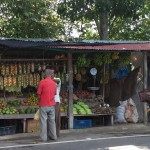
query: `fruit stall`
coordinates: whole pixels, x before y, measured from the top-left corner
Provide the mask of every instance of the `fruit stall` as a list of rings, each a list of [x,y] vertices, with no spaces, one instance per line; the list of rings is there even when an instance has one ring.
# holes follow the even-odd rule
[[[6,43],[2,40],[2,46],[0,48],[3,52],[2,56],[1,54],[0,65],[0,131],[5,126],[9,127],[14,125],[17,129],[22,128],[18,132],[30,132],[38,130],[38,123],[33,120],[34,115],[38,108],[38,98],[36,93],[39,81],[43,78],[44,71],[47,66],[55,66],[55,68],[58,73],[57,75],[61,78],[62,84],[60,95],[61,105],[62,129],[75,128],[80,128],[97,126],[102,125],[113,125],[113,119],[116,107],[118,105],[121,95],[117,90],[117,96],[110,94],[114,87],[111,88],[110,81],[115,79],[115,84],[120,85],[124,81],[131,71],[130,59],[131,51],[104,51],[100,48],[99,52],[92,50],[93,47],[86,50],[90,44],[82,46],[83,47],[76,51],[70,42],[68,47],[63,42],[47,42],[16,40],[6,40]],[[72,43],[75,45],[80,46],[80,43]],[[5,45],[9,46],[5,47]]]
[[[30,129],[32,125],[29,126],[30,122],[33,122],[34,115],[38,109],[39,108],[38,104],[39,100],[38,99],[38,95],[36,94],[38,85],[40,80],[43,79],[44,71],[46,67],[52,65],[56,65],[60,63],[61,62],[57,60],[57,54],[54,58],[48,59],[29,59],[25,58],[21,59],[16,58],[6,59],[1,60],[0,67],[1,72],[0,77],[1,78],[0,83],[0,117],[1,123],[0,121],[1,126],[6,126],[6,128],[2,127],[0,127],[0,133],[5,134],[3,130],[7,129],[8,130],[10,126],[17,126],[16,129],[20,128],[18,132],[29,132],[29,127]],[[64,55],[63,53],[60,60],[64,62],[61,72],[59,69],[58,75],[62,80],[62,85],[64,85],[66,81],[65,78],[66,69]],[[63,111],[61,114],[62,117],[67,115]],[[36,122],[35,120],[34,123]]]
[[[62,86],[60,94],[61,104],[61,117],[67,117],[68,103],[68,97],[69,97],[67,89],[68,78],[66,60],[67,62],[66,54],[57,54],[49,60],[43,59],[39,61],[39,59],[32,60],[25,58],[21,60],[16,58],[17,59],[5,59],[1,60],[1,72],[0,79],[1,77],[0,90],[0,119],[7,120],[5,119],[12,120],[22,120],[21,124],[23,132],[29,131],[27,127],[28,125],[28,120],[33,118],[35,113],[38,109],[38,97],[36,93],[39,81],[43,78],[44,71],[47,66],[54,65],[58,72],[58,77],[60,77],[62,82]],[[111,120],[110,124],[113,125],[113,112],[109,105],[104,102],[103,96],[99,94],[95,94],[95,91],[88,89],[88,86],[99,86],[96,78],[95,85],[89,85],[88,81],[89,82],[93,83],[90,76],[88,71],[95,66],[90,66],[91,61],[87,55],[84,54],[79,56],[77,55],[74,61],[73,72],[74,83],[73,102],[73,114],[75,119],[79,119],[79,117],[83,117],[86,119],[95,116],[101,116],[103,117],[108,116]]]

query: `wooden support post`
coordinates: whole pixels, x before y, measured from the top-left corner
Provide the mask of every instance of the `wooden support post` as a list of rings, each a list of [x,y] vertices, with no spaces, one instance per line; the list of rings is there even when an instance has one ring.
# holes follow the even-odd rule
[[[103,83],[102,81],[103,85],[103,100],[104,102],[105,94],[105,63],[103,66],[103,81],[102,79]]]
[[[71,129],[73,128],[73,118],[74,120],[73,115],[73,75],[72,60],[72,53],[68,53],[68,78],[69,76],[68,91],[69,94],[68,99],[68,128]]]
[[[143,84],[144,82],[144,89],[147,89],[147,76],[148,72],[147,61],[147,52],[146,51],[142,54],[144,54],[143,58],[144,57],[143,61],[144,59],[144,62],[143,67],[144,65],[143,69],[144,68],[143,72],[144,78]],[[147,113],[147,103],[145,102],[143,102],[143,121],[146,126],[148,122]]]
[[[24,117],[23,122],[23,133],[27,132],[26,131],[26,119]]]

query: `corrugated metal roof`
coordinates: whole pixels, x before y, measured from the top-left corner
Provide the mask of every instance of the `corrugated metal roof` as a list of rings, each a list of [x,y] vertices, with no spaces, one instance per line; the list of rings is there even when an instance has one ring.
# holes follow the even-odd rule
[[[121,44],[109,45],[89,46],[49,46],[47,47],[56,48],[68,49],[81,50],[97,50],[95,51],[102,50],[150,50],[150,43],[143,43],[139,44]]]
[[[130,40],[125,41],[121,40],[82,40],[82,42],[87,43],[102,43],[109,44],[107,43],[116,44],[132,44],[137,43],[135,44],[140,43],[150,43],[150,41],[144,41]]]
[[[102,40],[85,40],[78,42],[64,42],[60,40],[42,39],[34,39],[10,38],[0,38],[0,42],[1,50],[3,47],[7,47],[7,49],[11,49],[15,48],[19,49],[26,48],[37,48],[35,47],[43,48],[51,50],[53,48],[61,50],[61,49],[66,50],[74,50],[74,53],[77,49],[78,50],[82,52],[84,50],[90,51],[88,50],[97,50],[95,51],[102,50],[150,50],[150,41],[120,41]]]
[[[50,45],[56,45],[58,43],[62,43],[62,41],[58,40],[50,40],[42,39],[44,40],[40,39],[10,39],[12,38],[8,39],[3,38],[1,39],[0,40],[0,45],[3,46],[11,48],[28,48],[35,47],[39,47],[43,46],[42,47]]]

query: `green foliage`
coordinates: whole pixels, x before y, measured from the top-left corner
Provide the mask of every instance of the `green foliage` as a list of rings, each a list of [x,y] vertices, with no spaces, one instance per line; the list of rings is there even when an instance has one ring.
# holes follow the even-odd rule
[[[64,0],[57,3],[56,0],[1,0],[0,15],[0,37],[29,38],[54,38],[63,40],[68,41],[76,41],[84,39],[90,40],[94,40],[103,39],[103,34],[107,34],[107,30],[109,35],[107,39],[116,40],[150,40],[150,19],[150,1],[146,0]],[[72,34],[75,29],[79,34],[78,36]]]
[[[1,4],[0,25],[0,36],[2,37],[6,37],[27,38],[59,38],[59,35],[63,35],[62,34],[61,30],[64,26],[59,19],[55,11],[55,0],[1,0]]]
[[[115,17],[111,20],[110,25],[110,33],[109,35],[110,39],[117,40],[149,40],[150,38],[150,27],[149,29],[150,23],[150,5],[150,1],[146,1],[146,2],[142,9],[138,11],[138,15],[136,16],[132,19],[131,18],[125,19],[115,18]]]
[[[109,31],[110,37],[112,39],[118,39],[120,38],[119,34],[121,29],[124,30],[122,27],[126,21],[126,20],[130,19],[131,21],[140,19],[138,18],[147,1],[145,0],[95,0],[66,0],[61,2],[60,2],[58,6],[58,15],[59,13],[62,18],[68,19],[69,18],[71,22],[80,21],[82,25],[90,21],[95,21],[95,24],[97,28],[97,32],[102,40],[103,35],[103,32],[108,33],[105,31]],[[81,33],[82,31],[82,35],[80,37],[84,38],[87,37],[88,39],[88,34],[85,34],[85,31],[80,30]],[[95,32],[94,38],[98,37]],[[117,36],[114,35],[116,32]],[[91,28],[87,28],[85,29],[89,29]],[[126,35],[123,36],[126,37]],[[119,28],[119,33],[118,31]]]

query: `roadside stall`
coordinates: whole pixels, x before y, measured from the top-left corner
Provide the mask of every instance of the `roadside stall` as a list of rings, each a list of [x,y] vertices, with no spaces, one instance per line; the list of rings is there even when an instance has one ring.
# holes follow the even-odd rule
[[[126,46],[127,45],[123,45],[124,49],[119,54],[116,44],[109,45],[109,42],[104,44],[103,42],[93,44],[89,43],[67,43],[60,41],[46,41],[42,40],[38,41],[34,40],[21,40],[5,39],[0,42],[1,55],[0,64],[1,67],[0,84],[1,91],[0,92],[1,97],[0,102],[0,125],[1,135],[13,134],[17,132],[33,132],[38,130],[38,123],[33,120],[34,115],[38,108],[38,100],[36,92],[39,81],[43,78],[43,73],[47,65],[50,66],[55,66],[58,72],[58,76],[62,79],[62,85],[60,94],[61,102],[61,109],[62,125],[63,129],[74,128],[82,128],[103,125],[113,125],[113,120],[115,109],[113,102],[119,102],[122,96],[119,92],[120,97],[115,99],[110,97],[107,90],[110,85],[108,84],[111,78],[116,78],[119,82],[119,84],[128,76],[131,71],[130,60],[130,51],[124,51]],[[114,51],[104,51],[105,49],[110,50],[116,50]],[[131,51],[136,49],[127,49]],[[120,64],[122,64],[122,68],[120,68]],[[119,75],[119,68],[121,73]]]

